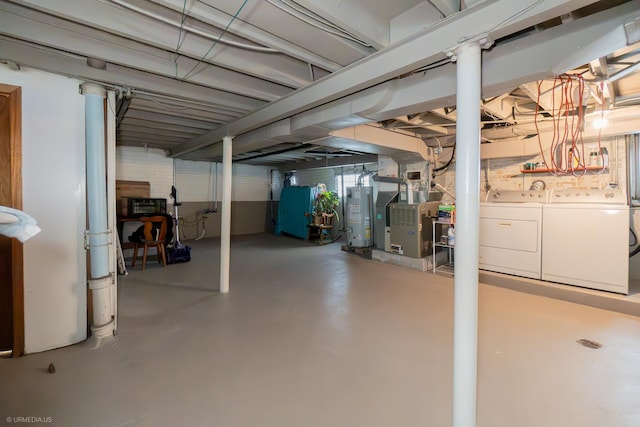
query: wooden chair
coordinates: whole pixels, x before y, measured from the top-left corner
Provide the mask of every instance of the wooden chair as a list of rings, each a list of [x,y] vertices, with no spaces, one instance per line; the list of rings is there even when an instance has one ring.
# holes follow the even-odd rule
[[[143,221],[144,239],[140,242],[135,242],[133,258],[131,267],[135,267],[139,247],[143,245],[143,253],[142,270],[145,270],[148,248],[151,247],[155,247],[157,251],[158,262],[162,262],[164,268],[166,265],[165,241],[167,232],[167,220],[166,216],[154,216],[152,217],[143,217],[139,220]],[[155,223],[156,228],[153,227]]]

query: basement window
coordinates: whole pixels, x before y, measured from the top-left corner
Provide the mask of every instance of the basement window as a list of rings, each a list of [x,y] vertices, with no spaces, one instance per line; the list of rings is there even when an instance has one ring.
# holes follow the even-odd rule
[[[349,187],[355,187],[357,184],[358,178],[361,174],[345,174],[343,175],[337,175],[335,178],[335,187],[339,197],[342,198],[343,196],[343,181],[344,183],[344,192]],[[370,177],[367,175],[361,179],[362,186],[366,186],[370,185]]]

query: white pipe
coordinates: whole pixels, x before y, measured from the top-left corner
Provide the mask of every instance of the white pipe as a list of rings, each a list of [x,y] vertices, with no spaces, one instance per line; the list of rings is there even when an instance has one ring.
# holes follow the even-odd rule
[[[116,117],[115,108],[107,108],[107,142],[106,146],[107,154],[106,158],[107,182],[107,201],[109,221],[109,228],[112,232],[113,239],[118,239],[117,228],[117,217],[115,204],[116,182]],[[117,309],[117,289],[118,267],[118,260],[117,245],[111,244],[109,252],[110,272],[113,279],[113,286],[111,286],[111,299],[113,312],[112,313],[114,321],[113,329],[115,334],[118,326]],[[107,105],[111,107],[116,106],[116,94],[112,89],[107,92]]]
[[[223,139],[223,175],[221,229],[220,273],[220,293],[227,293],[229,290],[229,276],[230,254],[230,239],[231,217],[232,164],[232,137],[226,135]]]
[[[212,200],[215,211],[218,207],[217,196],[218,198],[218,190],[217,192],[218,184],[218,163],[214,161],[211,165],[212,171],[211,170],[212,178],[211,176],[212,188]]]
[[[93,309],[93,320],[92,329],[95,337],[109,336],[113,331],[111,302],[111,277],[109,269],[109,240],[107,224],[107,201],[106,186],[104,102],[106,93],[103,87],[90,83],[86,83],[81,86],[85,99],[85,124],[88,216],[89,220],[89,237],[90,265],[91,277],[89,281],[89,287],[92,291]]]
[[[457,61],[457,93],[456,97],[457,119],[457,133],[456,188],[456,237],[454,277],[454,346],[453,369],[453,427],[472,427],[476,425],[478,292],[479,234],[480,138],[481,61],[481,49],[478,41],[461,45],[456,49]]]
[[[218,36],[210,34],[206,32],[193,27],[185,23],[180,23],[159,15],[147,10],[121,0],[111,0],[113,3],[151,18],[169,25],[200,36],[208,39],[232,46],[244,49],[267,53],[278,53],[278,51],[272,48],[247,44],[233,41],[228,39],[223,39]]]
[[[410,180],[406,179],[405,182],[407,190],[407,203],[409,204],[413,204],[414,202],[413,192],[412,183]]]

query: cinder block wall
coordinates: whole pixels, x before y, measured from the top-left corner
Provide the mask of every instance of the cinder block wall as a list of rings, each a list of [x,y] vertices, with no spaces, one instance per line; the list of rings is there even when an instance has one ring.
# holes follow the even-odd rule
[[[605,172],[601,173],[590,171],[583,176],[572,176],[571,174],[559,176],[555,176],[549,173],[522,173],[523,165],[529,162],[536,163],[542,161],[542,155],[532,157],[518,157],[502,159],[482,159],[481,164],[480,186],[482,196],[486,195],[487,185],[492,189],[509,190],[528,190],[534,180],[544,180],[547,189],[602,189],[609,183],[616,183],[621,190],[626,191],[626,151],[624,137],[609,137],[601,141],[601,146],[606,147],[609,154],[609,161],[610,167]],[[451,192],[455,193],[455,159],[446,172],[436,178],[437,182],[443,185]],[[450,149],[446,149],[441,157],[446,160],[451,154]],[[585,143],[586,151],[590,151],[588,147],[596,147],[596,142]]]
[[[167,198],[167,209],[173,211],[173,201],[170,197],[171,187],[174,184],[178,192],[180,225],[180,238],[188,241],[199,237],[206,238],[220,236],[221,214],[215,210],[221,208],[222,180],[222,165],[218,163],[175,160],[167,157],[163,150],[128,147],[117,147],[117,180],[146,181],[150,183],[150,197],[155,198]],[[282,179],[278,171],[268,167],[234,164],[232,176],[232,217],[231,234],[236,235],[257,233],[272,231],[276,213]],[[123,232],[125,239],[132,232],[129,228]]]

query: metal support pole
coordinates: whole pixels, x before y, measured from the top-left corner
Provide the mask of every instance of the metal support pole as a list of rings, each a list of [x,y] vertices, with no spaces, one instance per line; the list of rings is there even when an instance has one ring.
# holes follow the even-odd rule
[[[225,136],[223,139],[223,172],[222,195],[221,224],[220,278],[220,293],[226,293],[229,291],[229,277],[230,255],[231,213],[232,170],[232,136]]]
[[[106,94],[105,88],[94,84],[86,83],[81,86],[85,99],[85,135],[87,171],[87,190],[89,229],[89,244],[91,277],[89,281],[89,287],[92,291],[93,309],[92,329],[94,336],[99,337],[107,336],[113,333],[112,281],[109,265],[109,248],[111,244],[108,233],[107,218],[107,193],[105,150],[105,118],[104,101]]]
[[[457,88],[456,107],[457,111],[456,190],[456,235],[454,277],[454,336],[453,391],[453,427],[472,427],[476,425],[478,292],[479,236],[480,141],[481,58],[481,45],[477,40],[458,46],[455,50],[457,61]]]

